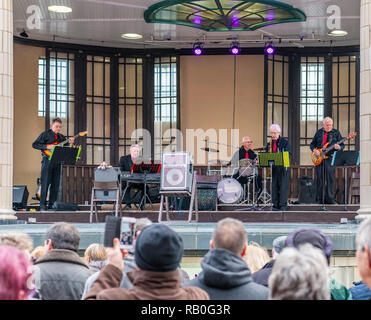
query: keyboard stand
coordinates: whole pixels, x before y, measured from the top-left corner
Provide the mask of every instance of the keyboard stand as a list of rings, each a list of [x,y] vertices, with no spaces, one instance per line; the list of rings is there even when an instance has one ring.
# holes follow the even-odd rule
[[[155,210],[153,206],[153,204],[149,197],[147,193],[147,172],[144,172],[144,190],[142,198],[139,205],[139,209],[140,211],[145,210],[146,206],[146,200],[148,199],[149,202],[151,206],[153,211]],[[142,205],[143,202],[143,207]]]

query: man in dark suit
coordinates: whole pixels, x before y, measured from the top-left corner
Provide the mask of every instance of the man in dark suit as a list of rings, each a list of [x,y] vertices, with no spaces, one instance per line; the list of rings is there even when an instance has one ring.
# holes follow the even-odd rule
[[[272,179],[272,193],[273,211],[283,211],[287,210],[287,202],[288,198],[289,182],[290,172],[289,168],[281,167],[277,167],[273,166]],[[267,144],[266,149],[267,152],[289,152],[291,156],[291,149],[290,144],[288,140],[280,136],[281,130],[280,126],[277,124],[272,124],[270,127],[270,134],[272,138],[271,142]]]
[[[136,159],[138,158],[140,151],[140,146],[137,144],[133,144],[135,145],[131,145],[130,150],[130,154],[125,156],[122,156],[120,159],[120,169],[123,173],[123,171],[128,171],[129,173],[132,169]]]
[[[133,168],[133,166],[136,160],[139,156],[141,147],[137,144],[133,144],[130,148],[130,154],[121,157],[119,163],[121,172],[131,172]],[[126,191],[124,198],[122,199],[122,203],[130,204],[135,203],[138,199],[137,194],[138,196],[138,192],[140,192],[144,189],[143,185],[139,184],[130,184],[129,188]],[[124,182],[123,189],[124,191],[126,187],[126,182]]]
[[[51,151],[55,145],[59,144],[68,139],[60,133],[62,128],[62,121],[59,117],[52,120],[50,128],[39,135],[37,139],[31,144],[34,149],[41,150],[42,159],[41,174],[41,182],[40,205],[40,211],[47,211],[48,209],[52,209],[54,203],[57,199],[60,180],[61,164],[56,165],[51,163],[48,155],[44,152]],[[71,147],[74,142],[74,138],[69,138],[69,143]],[[49,188],[50,187],[49,199],[47,208],[47,196]]]
[[[323,121],[323,127],[317,131],[310,145],[310,149],[318,155],[320,154],[318,150],[314,149],[322,148],[326,143],[330,143],[328,147],[334,145],[334,149],[327,154],[328,158],[315,168],[317,181],[317,202],[321,204],[324,200],[328,204],[335,204],[334,193],[334,183],[335,167],[331,166],[333,155],[336,150],[344,150],[344,143],[339,144],[337,143],[343,139],[339,131],[333,128],[333,121],[330,117],[326,117]],[[325,188],[325,199],[323,199],[323,183],[326,183]],[[325,182],[323,175],[323,168],[325,171]]]

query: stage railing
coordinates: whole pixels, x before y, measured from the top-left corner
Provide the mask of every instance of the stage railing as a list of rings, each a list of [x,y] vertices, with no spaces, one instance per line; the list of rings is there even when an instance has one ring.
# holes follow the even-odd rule
[[[80,204],[85,204],[90,203],[91,193],[94,177],[94,168],[99,167],[94,165],[73,165],[75,166],[64,165],[62,172],[62,201]],[[299,191],[298,187],[300,178],[303,176],[308,176],[315,179],[315,166],[292,166],[290,172],[289,199],[297,199]],[[348,166],[346,171],[344,167],[340,166],[335,169],[335,191],[336,201],[339,203],[344,203],[345,172],[347,171],[347,185],[349,190],[351,177],[353,172],[359,172],[359,166]],[[195,170],[199,173],[197,174],[206,175],[207,171],[207,166],[194,166]],[[267,188],[270,190],[270,180],[268,180]],[[210,169],[218,169],[218,167],[214,166]],[[267,170],[267,174],[269,177],[269,167]]]

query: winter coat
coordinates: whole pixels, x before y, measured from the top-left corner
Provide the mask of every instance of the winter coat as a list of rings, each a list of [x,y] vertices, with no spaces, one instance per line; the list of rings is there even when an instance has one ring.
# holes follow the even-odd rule
[[[85,282],[89,276],[93,273],[85,262],[76,252],[65,249],[54,249],[49,251],[35,262],[34,271],[34,276],[36,288],[40,293],[43,300],[80,300],[84,289]]]
[[[123,273],[121,270],[112,264],[107,264],[101,271],[96,281],[92,284],[91,288],[87,294],[86,300],[209,300],[208,294],[199,288],[193,287],[181,288],[181,281],[178,270],[167,272],[157,272],[141,270],[131,271],[126,274],[133,285],[132,289],[119,288]]]
[[[246,262],[240,257],[228,250],[219,248],[217,249],[211,249],[202,260],[201,263],[202,270],[197,277],[190,281],[185,285],[195,286],[205,290],[209,295],[211,300],[264,300],[268,299],[269,291],[266,287],[253,282],[251,274]]]
[[[255,282],[262,285],[266,287],[268,287],[268,280],[270,275],[271,275],[275,260],[270,260],[272,261],[267,262],[261,269],[252,274],[252,277],[254,281]]]

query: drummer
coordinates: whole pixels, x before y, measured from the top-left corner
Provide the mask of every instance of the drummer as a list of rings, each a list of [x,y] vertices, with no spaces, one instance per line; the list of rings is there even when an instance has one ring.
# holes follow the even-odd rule
[[[248,136],[246,136],[242,138],[242,144],[243,144],[239,150],[235,152],[235,153],[232,157],[231,164],[236,167],[239,165],[239,161],[241,160],[248,159],[254,162],[255,165],[259,165],[258,164],[257,154],[252,150],[253,140]],[[233,177],[239,181],[240,182],[242,186],[247,183],[247,177],[239,176],[241,175],[237,172]],[[256,191],[259,193],[261,190],[262,184],[262,180],[261,176],[257,175],[255,183],[256,183]]]

